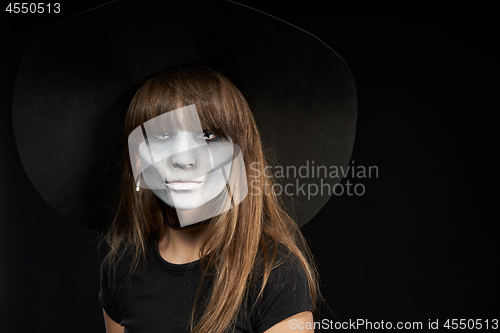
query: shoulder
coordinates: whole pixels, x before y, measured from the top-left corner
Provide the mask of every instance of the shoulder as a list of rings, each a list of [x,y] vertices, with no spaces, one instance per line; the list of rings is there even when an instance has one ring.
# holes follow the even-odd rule
[[[119,295],[119,289],[123,282],[124,282],[127,275],[127,271],[126,266],[121,263],[120,261],[118,253],[110,251],[102,261],[100,272],[100,290],[98,296],[99,302],[107,315],[116,323],[120,323],[122,319],[121,310],[121,301]]]
[[[261,250],[256,260],[255,270],[257,278],[253,283],[262,284],[265,280],[266,271],[269,273],[266,285],[270,283],[272,284],[268,287],[279,287],[280,285],[301,284],[308,284],[307,273],[307,269],[302,263],[298,256],[283,244],[278,244],[275,246],[269,246],[266,255]],[[266,259],[267,258],[269,262],[268,266],[265,265]]]
[[[134,255],[131,250],[122,246],[115,250],[110,250],[101,262],[101,284],[108,283],[111,291],[116,292],[116,289],[126,282],[129,281],[137,270],[144,266],[145,261],[141,259],[141,255]],[[134,266],[134,257],[137,256],[138,263]]]
[[[100,297],[112,299],[116,297],[119,287],[125,282],[130,271],[129,267],[131,261],[130,256],[126,256],[122,253],[109,251],[102,261],[100,269],[100,284],[101,288],[100,293]]]
[[[313,306],[306,269],[302,264],[299,258],[291,251],[283,245],[279,245],[276,252],[276,257],[273,264],[269,268],[267,282],[265,278],[265,269],[262,263],[258,263],[259,278],[254,280],[250,296],[253,311],[254,325],[258,332],[263,332],[279,322],[304,311],[313,311]]]
[[[110,250],[101,262],[100,277],[100,289],[98,299],[106,313],[115,323],[120,323],[122,319],[122,310],[127,301],[135,270],[133,266],[133,254],[122,246],[115,251]]]

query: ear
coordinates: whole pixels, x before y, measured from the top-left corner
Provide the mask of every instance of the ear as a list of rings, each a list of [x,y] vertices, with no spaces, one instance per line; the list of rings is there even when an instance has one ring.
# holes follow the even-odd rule
[[[135,160],[135,165],[136,169],[139,173],[143,171],[142,166],[142,165],[141,161],[139,157],[136,157]]]

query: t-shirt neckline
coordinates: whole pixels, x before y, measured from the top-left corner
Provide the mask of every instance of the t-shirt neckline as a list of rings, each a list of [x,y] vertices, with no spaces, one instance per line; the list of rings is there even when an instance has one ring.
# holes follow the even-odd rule
[[[154,246],[154,250],[157,258],[160,264],[160,265],[169,270],[178,271],[186,271],[200,266],[200,261],[199,259],[195,261],[187,263],[181,264],[177,264],[171,263],[165,260],[161,255],[159,251],[158,245],[157,241]]]

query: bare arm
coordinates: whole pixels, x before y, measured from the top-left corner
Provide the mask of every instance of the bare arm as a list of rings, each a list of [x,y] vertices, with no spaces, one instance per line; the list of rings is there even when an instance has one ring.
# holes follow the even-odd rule
[[[106,332],[109,333],[124,333],[124,327],[112,320],[107,314],[103,308],[103,312],[105,321]]]
[[[314,325],[312,312],[306,311],[297,314],[286,319],[273,326],[269,329],[264,332],[266,333],[314,333],[314,328],[313,330]]]

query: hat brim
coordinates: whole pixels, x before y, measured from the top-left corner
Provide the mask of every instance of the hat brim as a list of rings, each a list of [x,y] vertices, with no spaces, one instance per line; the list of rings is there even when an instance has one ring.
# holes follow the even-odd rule
[[[20,66],[15,88],[13,120],[18,150],[25,169],[35,187],[48,203],[65,216],[91,229],[101,230],[109,218],[124,146],[122,131],[123,117],[138,84],[160,69],[179,64],[199,64],[206,65],[223,73],[244,93],[256,114],[256,119],[266,147],[278,152],[277,164],[285,169],[316,166],[345,168],[348,164],[354,143],[357,104],[354,80],[345,62],[330,48],[311,34],[269,15],[233,2],[143,2],[139,4],[113,2],[76,16],[46,32],[31,45]],[[295,214],[299,226],[305,225],[323,206],[332,195],[316,195],[294,188],[290,208]],[[329,184],[332,188],[342,178],[301,177],[290,173],[282,180],[283,184]]]

